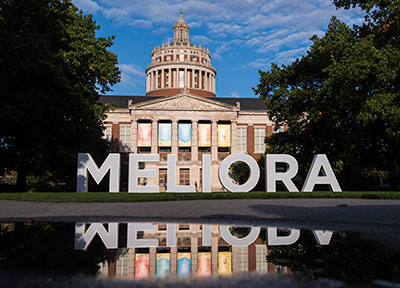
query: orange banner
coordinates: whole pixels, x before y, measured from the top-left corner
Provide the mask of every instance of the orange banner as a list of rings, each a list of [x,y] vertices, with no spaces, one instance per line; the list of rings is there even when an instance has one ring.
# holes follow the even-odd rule
[[[138,147],[151,147],[151,132],[152,126],[151,128],[151,123],[138,123]]]
[[[211,124],[201,123],[199,124],[198,125],[198,146],[201,147],[211,147]]]

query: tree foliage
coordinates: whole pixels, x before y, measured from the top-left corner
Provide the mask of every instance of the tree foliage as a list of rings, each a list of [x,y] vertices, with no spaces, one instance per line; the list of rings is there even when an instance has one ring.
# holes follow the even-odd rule
[[[303,170],[307,170],[314,154],[321,153],[327,154],[336,171],[341,173],[345,188],[363,188],[354,183],[359,182],[362,176],[373,170],[387,172],[376,175],[388,175],[389,180],[394,188],[399,187],[400,147],[400,18],[399,1],[348,0],[332,0],[338,7],[347,9],[357,5],[366,12],[366,20],[362,26],[350,27],[333,17],[326,33],[322,38],[312,36],[313,43],[305,56],[289,65],[272,65],[270,70],[266,72],[260,71],[260,83],[254,91],[266,100],[269,117],[279,125],[286,125],[290,128],[286,132],[275,134],[267,139],[270,153],[290,153],[298,159]]]
[[[110,86],[119,82],[120,78],[117,63],[117,56],[107,49],[113,44],[113,37],[96,37],[96,32],[99,28],[90,15],[85,15],[74,6],[70,0],[32,0],[28,1],[6,0],[0,2],[0,90],[1,97],[0,116],[0,157],[3,168],[10,168],[18,170],[18,182],[23,188],[27,174],[42,175],[49,170],[53,176],[65,175],[75,171],[77,152],[88,151],[99,154],[106,149],[107,144],[102,139],[101,123],[108,107],[98,104],[99,94],[110,90]]]

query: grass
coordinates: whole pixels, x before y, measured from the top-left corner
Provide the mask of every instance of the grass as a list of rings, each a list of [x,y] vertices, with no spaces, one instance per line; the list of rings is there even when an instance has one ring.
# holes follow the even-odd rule
[[[236,193],[221,192],[205,193],[169,193],[147,194],[121,192],[117,193],[100,192],[78,193],[70,192],[66,193],[52,192],[43,192],[9,193],[0,193],[0,200],[12,200],[38,202],[128,202],[176,201],[185,200],[235,199],[274,199],[297,198],[344,198],[367,199],[400,199],[400,191],[347,191],[339,193],[329,192],[319,192],[318,191],[309,193],[301,192],[297,193],[283,192],[270,193],[262,192]]]

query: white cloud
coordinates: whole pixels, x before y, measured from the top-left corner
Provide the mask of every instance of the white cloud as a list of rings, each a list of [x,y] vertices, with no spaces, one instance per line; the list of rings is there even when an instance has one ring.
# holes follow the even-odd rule
[[[171,27],[178,19],[180,10],[183,9],[184,17],[192,29],[201,28],[205,30],[203,36],[196,35],[191,37],[193,41],[209,47],[216,59],[222,59],[229,50],[239,49],[244,46],[259,54],[259,59],[269,59],[269,61],[280,61],[286,59],[292,59],[294,56],[284,58],[280,52],[293,50],[308,47],[311,43],[309,39],[314,34],[322,36],[332,16],[336,16],[349,25],[360,24],[363,20],[363,13],[358,9],[345,10],[341,9],[337,11],[331,0],[190,0],[186,1],[174,0],[75,0],[76,5],[81,8],[96,12],[100,11],[115,24],[148,29],[162,35],[164,40],[172,34],[171,29],[161,29],[165,27]],[[264,63],[252,60],[247,67],[251,67],[257,63]]]
[[[90,0],[74,0],[73,2],[75,6],[76,6],[80,9],[81,9],[86,13],[93,13],[93,14],[99,11],[102,11],[103,9],[97,2]]]
[[[231,97],[238,98],[240,98],[240,95],[236,92],[232,92],[231,95]]]
[[[145,77],[145,74],[141,68],[134,64],[120,64],[118,65],[121,71],[121,81],[120,83],[125,86],[134,86],[137,84],[142,83]]]

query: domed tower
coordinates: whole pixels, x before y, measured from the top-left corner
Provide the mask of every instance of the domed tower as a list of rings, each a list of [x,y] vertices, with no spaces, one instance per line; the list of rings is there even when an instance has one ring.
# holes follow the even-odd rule
[[[208,48],[202,48],[201,43],[198,47],[190,42],[189,37],[189,25],[184,21],[182,11],[180,17],[174,26],[174,41],[168,44],[156,47],[152,50],[152,58],[151,63],[146,69],[146,96],[169,96],[179,94],[182,88],[188,88],[191,94],[207,97],[216,97],[215,83],[216,71],[211,62],[211,55]]]

